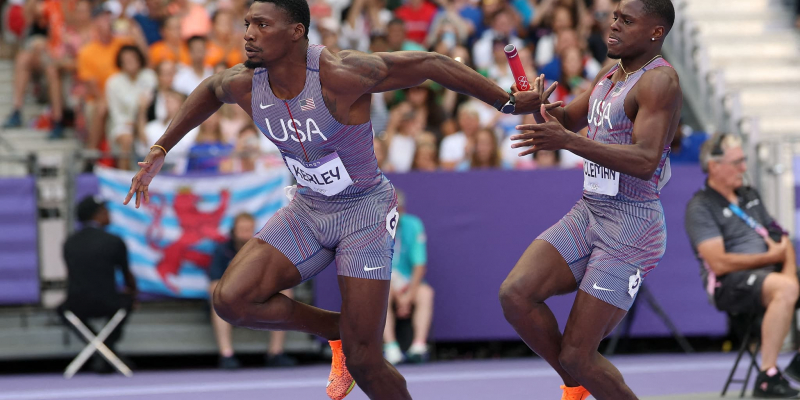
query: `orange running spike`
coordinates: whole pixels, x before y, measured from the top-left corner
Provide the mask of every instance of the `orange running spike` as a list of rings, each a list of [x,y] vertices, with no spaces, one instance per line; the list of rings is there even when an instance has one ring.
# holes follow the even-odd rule
[[[559,386],[563,390],[563,394],[561,400],[583,400],[587,399],[590,395],[589,391],[582,386],[574,387],[567,387],[564,385]]]
[[[340,339],[335,341],[329,341],[333,354],[331,371],[326,389],[327,395],[333,400],[342,400],[350,393],[355,386],[355,381],[347,369],[345,363],[345,357],[342,349],[342,345]]]

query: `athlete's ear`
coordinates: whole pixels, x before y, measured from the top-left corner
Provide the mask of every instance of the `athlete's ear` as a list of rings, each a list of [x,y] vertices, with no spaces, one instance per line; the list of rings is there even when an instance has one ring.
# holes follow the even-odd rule
[[[297,23],[294,28],[294,30],[292,34],[292,41],[296,41],[306,37],[305,32],[306,34],[305,26],[301,23]]]
[[[665,32],[665,28],[662,26],[656,26],[652,33],[651,37],[653,41],[657,41],[661,39],[664,36]]]

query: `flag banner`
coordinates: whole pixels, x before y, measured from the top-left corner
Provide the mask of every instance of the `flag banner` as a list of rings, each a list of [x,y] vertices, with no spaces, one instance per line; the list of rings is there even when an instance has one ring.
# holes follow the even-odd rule
[[[107,202],[111,223],[107,231],[121,237],[127,245],[130,268],[137,281],[139,292],[183,298],[207,298],[208,282],[207,273],[216,245],[228,240],[235,216],[243,211],[252,214],[256,220],[256,229],[260,229],[272,215],[287,203],[283,188],[290,184],[289,173],[283,167],[252,173],[225,175],[172,176],[159,174],[149,186],[150,202],[135,209],[135,198],[126,206],[122,204],[135,172],[96,167],[95,172],[99,182],[100,197]]]

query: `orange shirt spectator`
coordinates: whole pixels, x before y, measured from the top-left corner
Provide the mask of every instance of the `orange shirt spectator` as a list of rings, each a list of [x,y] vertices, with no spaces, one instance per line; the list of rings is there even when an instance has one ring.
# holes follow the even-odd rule
[[[229,68],[246,61],[246,57],[243,53],[243,49],[244,45],[242,44],[241,48],[232,48],[227,51],[213,42],[209,42],[205,61],[205,65],[213,67],[223,63]],[[188,51],[186,56],[188,60]]]
[[[174,48],[168,45],[163,41],[159,41],[150,47],[150,64],[155,66],[165,61],[169,61],[177,63],[185,63],[189,58],[188,49],[185,43],[181,43],[177,49]]]
[[[189,0],[173,0],[169,6],[170,13],[180,18],[181,24],[181,37],[185,40],[195,36],[207,36],[211,32],[212,26],[210,16],[204,7]]]
[[[104,93],[106,80],[114,74],[119,71],[116,62],[117,53],[124,45],[133,44],[133,40],[129,38],[113,37],[110,42],[104,43],[98,40],[94,40],[79,50],[78,56],[77,69],[79,79],[83,81],[95,81],[100,94]],[[90,98],[94,97],[90,92]]]

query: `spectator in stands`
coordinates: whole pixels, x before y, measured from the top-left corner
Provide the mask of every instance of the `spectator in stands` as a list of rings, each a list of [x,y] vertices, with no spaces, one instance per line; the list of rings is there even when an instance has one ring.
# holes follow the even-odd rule
[[[260,146],[261,134],[256,126],[251,123],[241,128],[236,141],[235,154],[231,161],[232,166],[231,173],[253,172],[258,170],[262,165],[260,158],[262,154]]]
[[[180,19],[181,25],[181,39],[186,40],[199,35],[205,37],[211,33],[212,27],[211,20],[207,11],[202,5],[190,0],[174,0],[169,2],[168,10],[171,14],[176,16]]]
[[[148,122],[145,122],[144,117],[140,117],[140,126],[144,124],[143,132],[145,132],[145,141],[142,145],[140,153],[144,154],[149,148],[154,143],[162,136],[185,100],[186,96],[173,90],[168,90],[163,93],[165,108],[165,117]],[[178,174],[186,172],[188,153],[198,134],[200,128],[196,128],[188,132],[187,135],[170,150],[171,155],[170,159],[166,159],[162,170]]]
[[[232,10],[222,9],[216,12],[212,20],[213,26],[212,34],[209,41],[205,64],[212,67],[223,64],[229,68],[244,62],[246,58],[244,52],[244,41],[240,35],[235,35],[232,29],[234,23]]]
[[[136,120],[140,109],[145,109],[151,101],[152,95],[158,84],[156,74],[146,67],[146,59],[138,47],[131,45],[125,45],[118,51],[116,63],[120,71],[109,78],[107,83],[105,96],[107,103],[109,117],[106,131],[108,135],[108,141],[113,150],[120,152],[117,162],[117,169],[130,169],[135,165],[131,164],[134,141],[134,137],[137,132],[136,127]]]
[[[225,104],[220,109],[218,113],[220,114],[220,129],[222,133],[224,142],[232,144],[236,143],[240,138],[242,130],[253,125],[253,121],[243,109],[237,105],[231,104]]]
[[[214,252],[211,264],[209,268],[209,298],[213,296],[214,290],[234,257],[243,246],[256,232],[255,219],[252,215],[245,213],[240,213],[234,219],[229,241],[218,244]],[[211,320],[219,350],[219,367],[223,369],[234,369],[240,366],[239,361],[235,358],[231,335],[232,331],[232,326],[219,317],[212,307]],[[272,331],[269,348],[265,360],[267,366],[283,367],[296,365],[296,360],[284,353],[284,345],[286,333],[282,331]],[[293,293],[291,289],[280,292],[291,299]]]
[[[474,139],[476,134],[481,127],[478,112],[469,104],[466,103],[459,106],[457,120],[460,130],[454,134],[446,136],[441,143],[439,158],[442,169],[447,170],[454,170],[461,163],[468,159],[468,155],[466,152],[467,146],[469,141]]]
[[[475,44],[472,51],[473,59],[476,68],[482,70],[488,69],[493,60],[494,54],[492,50],[496,40],[508,44],[513,44],[520,50],[524,45],[523,41],[513,32],[513,18],[510,10],[503,8],[495,13],[491,19],[491,29],[486,30],[481,37]]]
[[[230,154],[233,152],[234,146],[224,142],[220,128],[220,116],[218,112],[213,114],[205,121],[200,125],[199,130],[194,143],[189,150],[189,159],[187,169],[190,172],[217,172],[226,173],[231,172],[232,168]]]
[[[213,68],[206,65],[205,63],[207,51],[207,38],[200,36],[194,36],[187,41],[190,60],[190,65],[180,65],[174,79],[174,84],[173,89],[188,96],[204,80],[213,74]]]
[[[393,172],[394,170],[392,166],[388,162],[388,146],[384,140],[376,137],[373,141],[374,150],[379,168],[384,172]]]
[[[152,101],[147,105],[146,112],[146,122],[157,120],[163,120],[167,115],[165,96],[167,92],[174,91],[172,89],[177,67],[175,62],[170,61],[163,61],[155,66],[155,71],[157,78],[157,86],[150,97]]]
[[[436,139],[434,135],[426,132],[420,135],[420,136],[417,140],[413,163],[412,164],[412,170],[417,171],[424,171],[431,172],[439,170],[438,161],[438,150],[436,144]]]
[[[165,0],[145,0],[145,7],[135,14],[133,18],[139,25],[146,39],[149,46],[151,46],[162,39],[160,24],[168,17]]]
[[[540,150],[533,154],[534,168],[539,169],[545,169],[558,168],[560,164],[560,151]]]
[[[435,134],[439,137],[440,128],[441,124],[445,121],[446,117],[444,109],[438,104],[436,94],[432,87],[433,82],[428,81],[418,86],[408,88],[405,93],[407,101],[417,112],[421,113],[425,122],[424,129]]]
[[[109,213],[104,203],[88,195],[77,206],[77,219],[83,225],[81,229],[69,236],[63,247],[63,254],[68,276],[66,301],[58,308],[59,314],[63,319],[66,309],[72,312],[89,328],[88,319],[99,318],[110,319],[119,309],[132,310],[137,291],[136,281],[129,268],[127,247],[121,238],[105,231],[110,222]],[[104,342],[116,354],[115,345],[121,338],[127,316]],[[110,372],[110,368],[98,354],[91,367],[98,372]],[[124,279],[124,289],[122,293],[117,292],[116,274],[120,272]]]
[[[426,49],[418,43],[407,39],[406,25],[404,21],[396,18],[390,21],[387,26],[387,33],[386,40],[387,38],[388,51],[425,51]]]
[[[404,319],[411,318],[414,332],[412,345],[405,356],[409,361],[419,363],[427,361],[428,357],[427,341],[433,315],[434,303],[434,291],[425,279],[427,260],[427,240],[423,223],[419,218],[405,212],[405,194],[398,189],[397,193],[399,217],[395,239],[395,249],[392,265],[391,285],[384,337],[384,355],[390,363],[397,364],[403,361],[404,357],[395,335],[395,318]]]
[[[756,379],[753,397],[795,398],[800,392],[790,386],[777,367],[777,357],[791,326],[797,303],[799,289],[795,249],[783,230],[768,213],[757,191],[743,182],[747,167],[745,154],[739,137],[731,134],[717,134],[704,144],[701,153],[701,166],[708,176],[705,186],[695,194],[686,207],[685,226],[693,248],[701,263],[701,273],[708,294],[718,309],[734,316],[755,314],[764,315],[761,327],[761,371]],[[800,379],[800,355],[796,355],[783,373],[795,380]]]
[[[134,44],[133,38],[115,35],[112,30],[112,15],[106,6],[94,10],[93,24],[95,29],[95,39],[81,48],[78,54],[77,69],[78,78],[87,86],[87,96],[85,105],[86,119],[89,123],[89,135],[86,146],[91,149],[97,148],[101,141],[107,110],[105,98],[105,89],[106,81],[118,71],[117,62],[117,56],[122,46]]]
[[[497,137],[493,131],[489,129],[480,129],[475,135],[474,144],[470,146],[473,150],[467,152],[471,155],[469,159],[461,162],[456,169],[460,171],[482,169],[496,169],[502,166],[498,144]]]
[[[387,156],[387,160],[394,172],[406,172],[410,170],[413,163],[416,146],[416,137],[424,130],[424,115],[418,112],[407,102],[403,102],[392,108],[384,137],[384,139],[388,145]]]
[[[421,45],[424,44],[430,26],[436,13],[438,12],[437,7],[426,0],[408,0],[394,11],[395,16],[405,22],[406,31],[408,39]]]
[[[180,26],[180,19],[175,16],[171,16],[164,21],[161,30],[161,40],[151,45],[149,52],[150,58],[150,65],[156,66],[165,61],[170,61],[176,63],[182,63],[186,64],[190,62],[189,52],[185,42],[181,39]]]
[[[335,53],[341,51],[339,44],[339,39],[340,23],[332,18],[328,17],[326,18],[322,18],[317,25],[317,29],[320,36],[320,44],[324,45],[330,52]]]
[[[59,138],[63,135],[62,118],[63,109],[61,93],[61,81],[58,69],[57,59],[54,59],[54,51],[61,46],[61,40],[64,28],[64,15],[60,0],[29,0],[24,5],[25,18],[28,23],[28,36],[24,41],[22,49],[18,52],[15,60],[13,110],[2,127],[7,128],[21,127],[23,123],[22,109],[27,88],[33,74],[44,74],[46,78],[51,109],[52,129],[51,138]]]
[[[388,23],[393,17],[393,13],[386,8],[386,0],[354,0],[348,9],[344,10],[345,17],[342,23],[342,28],[340,34],[341,48],[352,49],[367,52],[370,46],[370,37],[373,35],[385,35]]]
[[[72,110],[75,116],[83,115],[83,100],[86,95],[86,87],[76,76],[77,59],[80,49],[92,40],[92,3],[88,0],[80,0],[75,3],[74,11],[66,15],[66,24],[61,45],[55,52],[54,59],[56,61],[60,77],[68,84],[64,86],[66,93],[62,97],[65,102],[65,110]],[[80,133],[85,134],[85,124],[83,118],[73,118],[73,124]],[[85,140],[85,136],[80,138]]]
[[[465,19],[459,14],[459,10],[453,1],[448,0],[444,2],[444,7],[438,11],[433,20],[429,29],[425,42],[426,47],[431,48],[437,43],[441,41],[445,42],[449,50],[458,45],[466,44],[470,36],[474,30],[474,27],[470,21]]]
[[[556,49],[559,34],[566,30],[573,30],[576,26],[572,11],[567,6],[559,5],[553,9],[552,19],[544,21],[550,22],[550,28],[551,32],[537,41],[536,47],[535,60],[537,65],[542,66],[550,63],[557,54]]]

